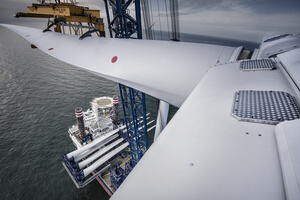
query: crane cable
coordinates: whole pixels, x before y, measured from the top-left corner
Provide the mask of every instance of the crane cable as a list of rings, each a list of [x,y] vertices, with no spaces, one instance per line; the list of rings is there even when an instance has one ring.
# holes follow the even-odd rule
[[[171,37],[170,35],[169,24],[169,20],[168,13],[167,4],[166,0],[165,1],[165,5],[166,13],[167,23],[168,33],[169,39],[168,37],[169,41]]]
[[[155,39],[155,33],[153,28],[152,27],[154,27],[153,10],[152,12],[153,8],[152,3],[151,4],[152,0],[149,0],[150,4],[150,9],[151,7],[150,11],[151,19],[151,24],[150,22],[151,25],[151,29],[153,37],[154,41]]]
[[[158,10],[159,23],[160,29],[160,35],[162,41],[162,29],[161,22],[160,13],[159,0],[157,0]]]

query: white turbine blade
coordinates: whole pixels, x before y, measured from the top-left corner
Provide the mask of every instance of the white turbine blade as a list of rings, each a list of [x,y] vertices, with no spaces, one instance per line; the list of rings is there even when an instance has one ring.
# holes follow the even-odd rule
[[[118,128],[104,135],[97,138],[90,143],[86,145],[79,149],[75,150],[71,152],[66,155],[68,159],[72,158],[73,157],[80,156],[80,154],[81,154],[87,150],[94,149],[92,148],[98,145],[102,146],[105,145],[105,140],[106,142],[108,138],[118,133],[119,129],[120,128]]]
[[[97,145],[89,149],[84,152],[81,153],[75,157],[74,156],[74,161],[77,162],[81,160],[89,155],[93,153],[100,148],[103,147],[102,145],[106,144],[111,141],[117,138],[118,137],[120,136],[117,134],[114,135],[108,138],[102,142],[101,141],[101,145]]]
[[[127,142],[123,144],[106,154],[91,165],[85,169],[83,171],[85,177],[87,176],[96,169],[111,158],[115,155],[120,152],[128,146],[130,144]]]
[[[177,42],[145,40],[111,39],[95,37],[90,37],[80,40],[74,35],[65,35],[53,32],[47,32],[43,33],[42,30],[19,26],[1,24],[5,27],[15,32],[36,46],[44,52],[60,60],[94,73],[100,76],[131,87],[163,100],[175,106],[179,107],[206,72],[212,65],[221,62],[228,62],[235,48],[215,45]],[[112,62],[115,56],[117,56],[116,63]]]
[[[114,147],[119,144],[125,139],[121,138],[108,145],[104,147],[86,159],[82,161],[78,164],[79,168],[81,169],[85,167],[90,163],[93,162],[93,161],[101,156]]]

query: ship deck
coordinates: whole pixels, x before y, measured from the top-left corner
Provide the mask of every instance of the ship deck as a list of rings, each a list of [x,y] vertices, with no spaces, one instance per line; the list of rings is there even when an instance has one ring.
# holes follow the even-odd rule
[[[99,183],[107,193],[110,197],[115,191],[116,190],[112,187],[111,183],[110,174],[110,168],[107,169],[107,170],[103,172],[100,176],[97,177],[97,180]],[[125,158],[120,155],[118,155],[109,161],[107,162],[112,166],[117,165],[115,164],[121,163],[120,166],[121,168],[125,169],[125,165],[131,158],[130,152],[129,148],[127,148],[122,152],[126,154]]]

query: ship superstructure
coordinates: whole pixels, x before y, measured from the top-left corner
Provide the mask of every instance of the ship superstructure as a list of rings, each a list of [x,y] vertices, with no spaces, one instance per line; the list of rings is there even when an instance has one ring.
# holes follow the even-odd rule
[[[112,131],[114,128],[118,128],[118,120],[113,121],[117,115],[117,109],[118,101],[117,97],[114,99],[110,97],[100,97],[94,99],[91,103],[91,107],[84,112],[83,113],[82,108],[79,107],[75,109],[75,114],[77,122],[77,125],[74,125],[68,129],[70,137],[77,148],[89,142],[93,139],[95,139],[103,135],[108,132]]]

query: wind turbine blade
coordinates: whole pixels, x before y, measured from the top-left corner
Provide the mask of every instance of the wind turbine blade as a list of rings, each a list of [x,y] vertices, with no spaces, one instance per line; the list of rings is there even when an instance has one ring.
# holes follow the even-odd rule
[[[60,33],[50,32],[43,32],[38,29],[12,25],[5,25],[1,25],[15,32],[47,54],[67,63],[86,70],[108,79],[131,87],[146,93],[152,96],[165,101],[175,106],[179,107],[206,72],[211,66],[219,62],[225,62],[229,60],[235,48],[215,45],[191,43],[164,41],[143,40],[113,39],[94,37],[90,37],[80,40],[74,35],[64,35]]]

